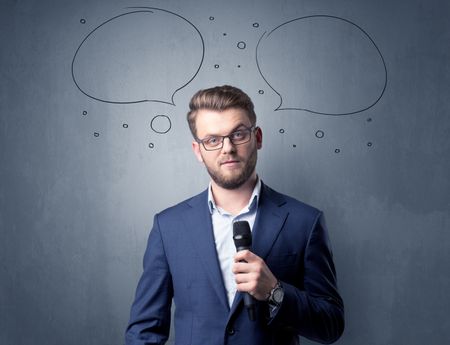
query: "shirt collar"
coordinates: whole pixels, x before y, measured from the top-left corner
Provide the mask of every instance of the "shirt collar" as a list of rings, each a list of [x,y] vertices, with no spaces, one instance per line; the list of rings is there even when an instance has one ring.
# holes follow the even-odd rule
[[[254,188],[251,196],[247,205],[244,209],[248,209],[250,211],[256,207],[258,206],[261,189],[261,181],[258,176],[257,178],[257,182]],[[210,181],[208,189],[208,204],[209,210],[211,214],[213,213],[214,209],[218,210],[218,208],[216,204],[215,203],[214,198],[212,192],[212,185]]]

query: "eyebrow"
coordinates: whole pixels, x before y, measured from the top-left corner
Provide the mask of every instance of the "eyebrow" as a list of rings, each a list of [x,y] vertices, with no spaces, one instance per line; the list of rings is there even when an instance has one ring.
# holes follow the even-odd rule
[[[237,131],[242,127],[244,127],[244,129],[250,128],[252,126],[248,127],[242,123],[240,123],[240,124],[234,127],[228,134],[229,135]],[[222,137],[222,135],[218,134],[207,134],[204,138],[214,137],[219,136],[217,137]]]

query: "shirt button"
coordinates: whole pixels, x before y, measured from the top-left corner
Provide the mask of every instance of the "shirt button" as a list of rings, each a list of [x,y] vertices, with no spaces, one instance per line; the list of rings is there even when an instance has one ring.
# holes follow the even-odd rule
[[[226,330],[226,331],[228,334],[229,335],[234,335],[235,333],[235,331],[233,327],[229,326],[228,326]]]

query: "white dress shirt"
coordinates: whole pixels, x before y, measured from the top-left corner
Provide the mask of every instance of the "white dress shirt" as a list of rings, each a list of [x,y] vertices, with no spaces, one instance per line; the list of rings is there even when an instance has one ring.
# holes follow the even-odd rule
[[[236,284],[232,270],[233,260],[236,250],[233,239],[233,223],[236,221],[248,221],[252,231],[256,216],[261,186],[261,182],[259,178],[247,205],[240,211],[238,215],[234,216],[230,214],[216,205],[213,196],[210,183],[208,194],[208,203],[211,214],[215,241],[216,250],[220,265],[224,284],[226,289],[229,306],[231,307],[236,293]]]

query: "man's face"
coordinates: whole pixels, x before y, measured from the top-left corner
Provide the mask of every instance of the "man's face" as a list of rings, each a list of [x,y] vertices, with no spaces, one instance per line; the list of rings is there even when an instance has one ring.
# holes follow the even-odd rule
[[[201,143],[193,142],[193,149],[197,159],[205,165],[209,174],[214,182],[221,187],[227,189],[235,189],[243,185],[255,173],[255,169],[257,158],[257,150],[262,147],[262,134],[261,130],[258,126],[251,134],[250,142],[238,145],[232,144],[229,138],[225,138],[221,149],[210,151],[205,150]],[[204,139],[210,136],[224,136],[236,131],[251,127],[252,125],[244,109],[231,108],[221,112],[204,109],[199,110],[196,115],[196,120],[197,138]]]

